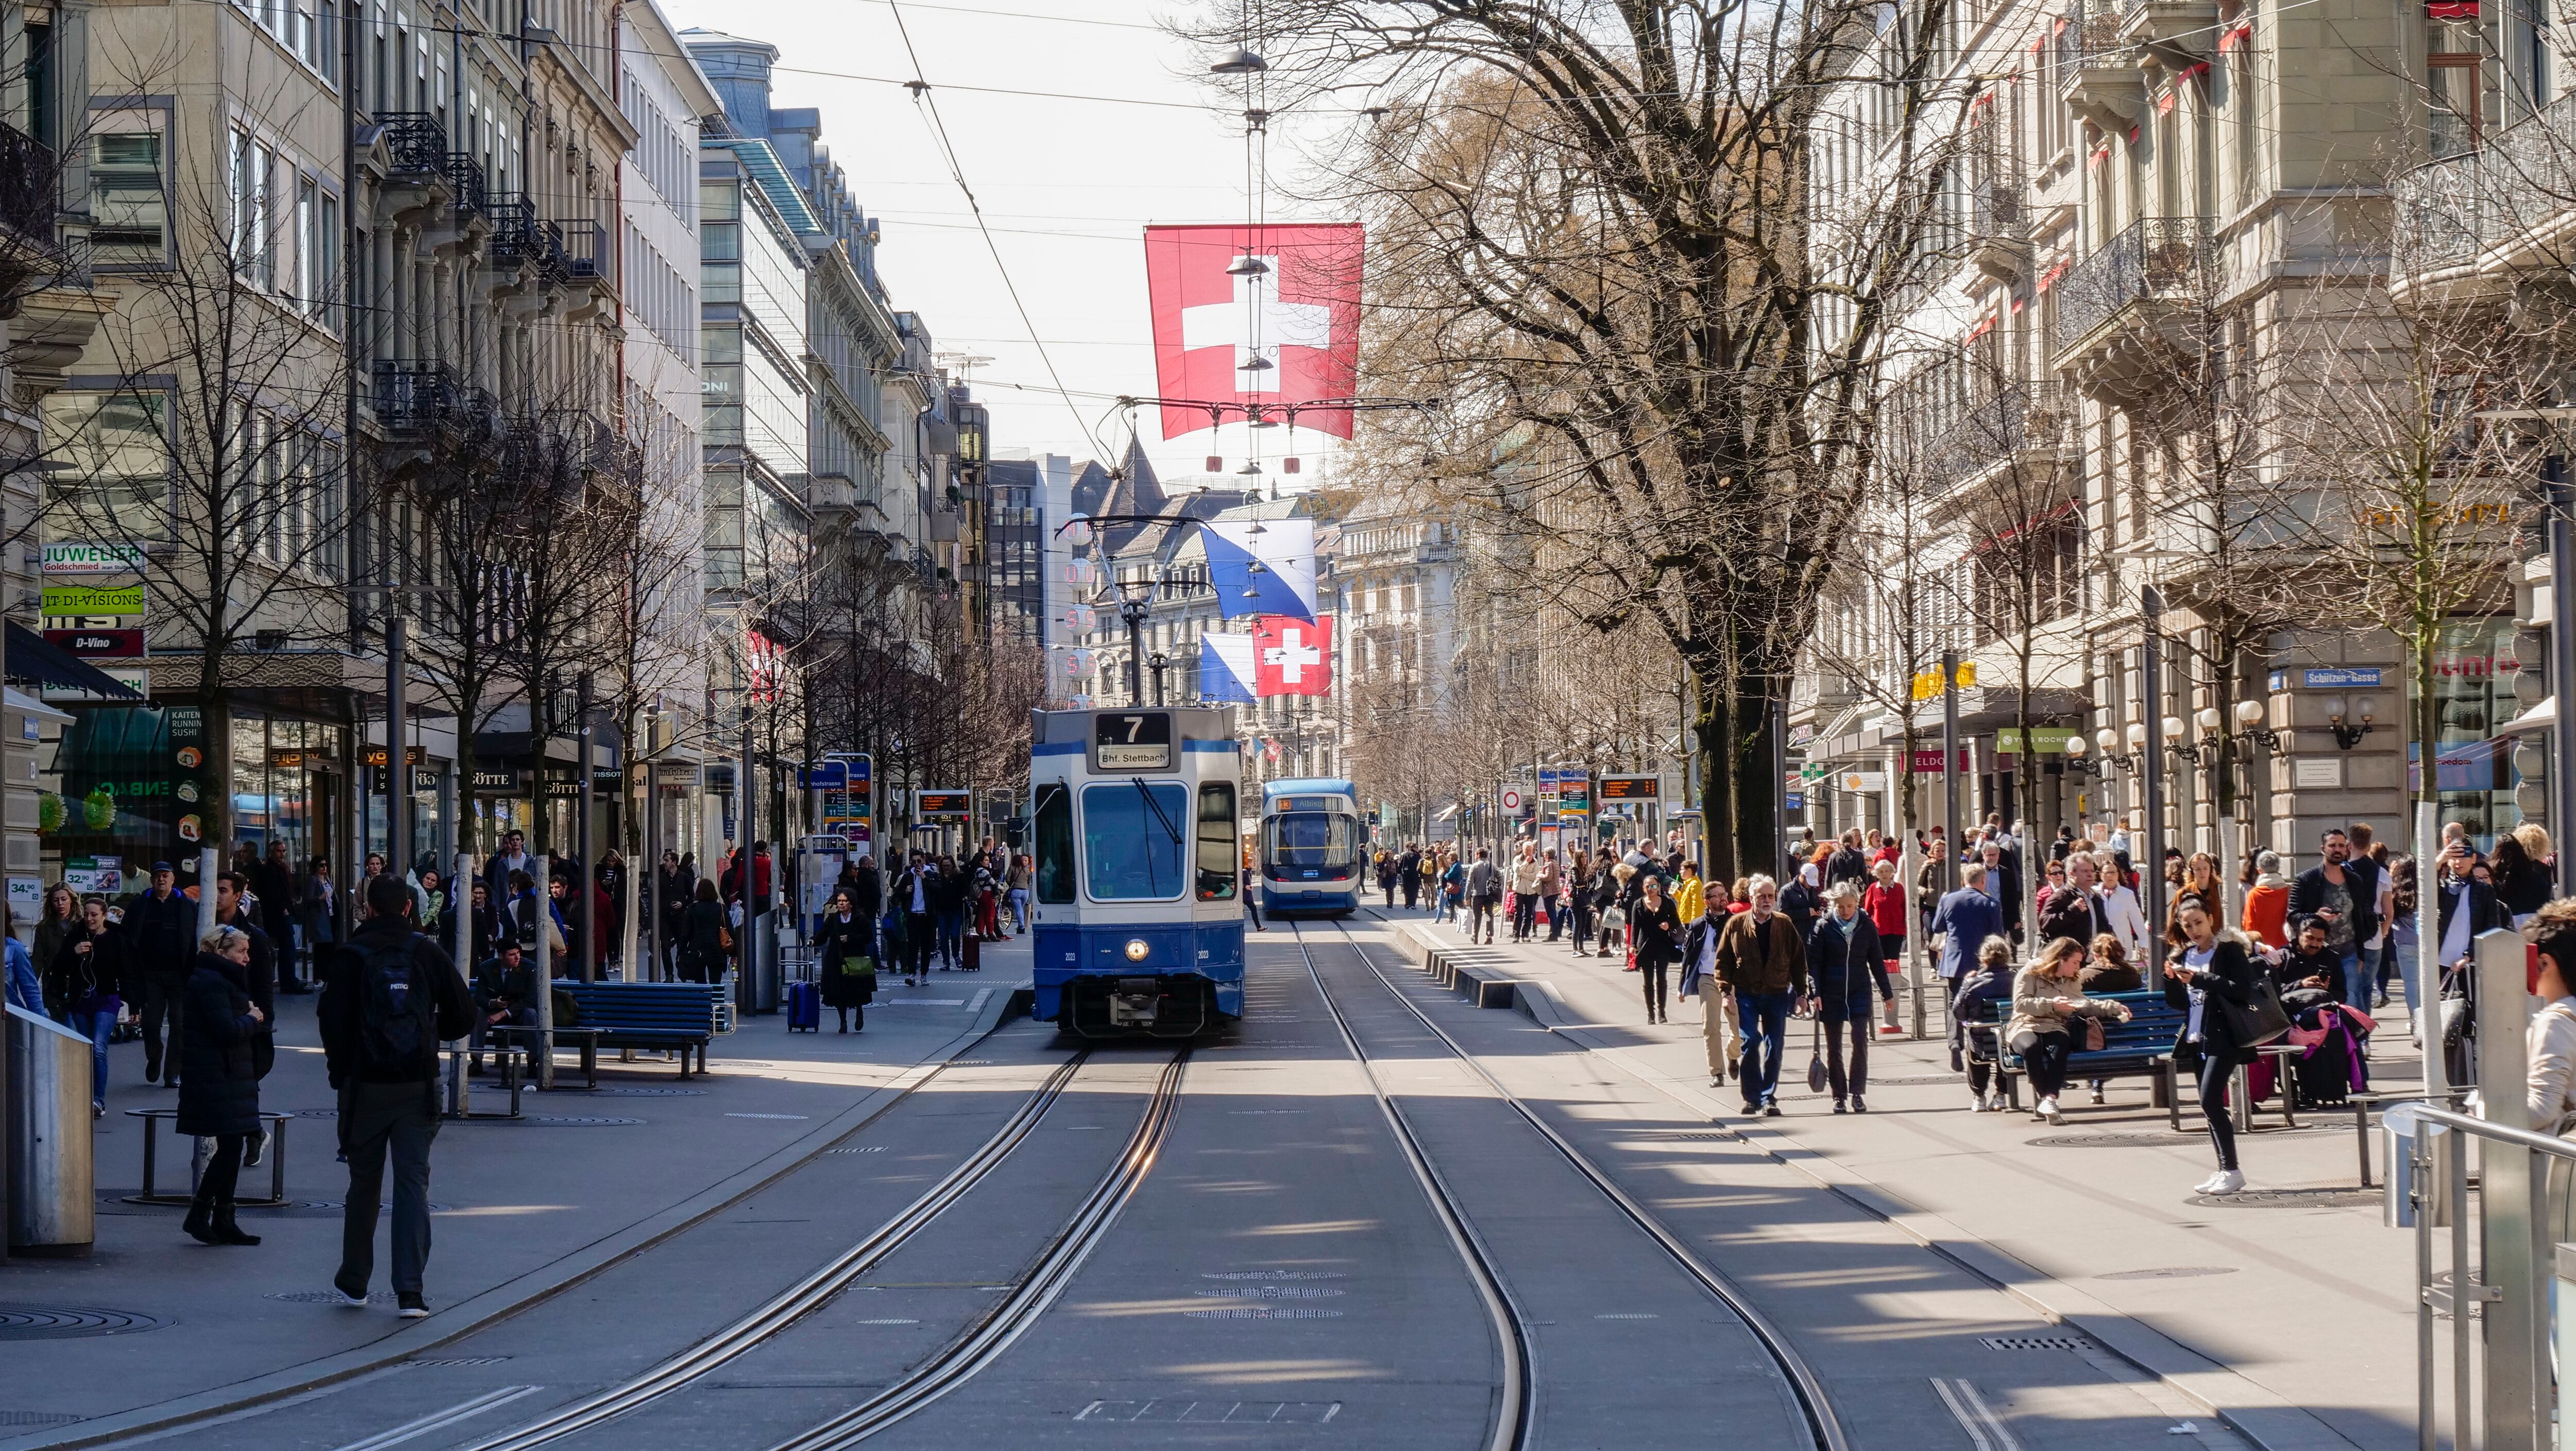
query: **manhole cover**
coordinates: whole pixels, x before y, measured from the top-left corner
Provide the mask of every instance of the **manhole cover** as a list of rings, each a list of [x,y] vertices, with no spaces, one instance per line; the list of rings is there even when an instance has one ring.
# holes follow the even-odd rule
[[[2233,1267],[2184,1267],[2163,1267],[2101,1274],[2093,1278],[2109,1281],[2136,1281],[2189,1278],[2221,1275],[2236,1272]]]
[[[432,1358],[415,1358],[405,1362],[408,1366],[418,1367],[463,1368],[484,1367],[504,1363],[513,1357],[505,1355],[487,1356]]]
[[[2346,1188],[2247,1190],[2227,1195],[2196,1195],[2187,1202],[2199,1207],[2354,1207],[2375,1206],[2382,1203],[2382,1195],[2377,1191]]]
[[[1981,1343],[1990,1349],[2008,1351],[2080,1351],[2090,1349],[2092,1343],[2080,1336],[2054,1335],[2036,1335],[2032,1336],[1998,1336],[1980,1337]]]
[[[1338,1297],[1346,1293],[1339,1289],[1289,1285],[1250,1285],[1193,1291],[1193,1295],[1204,1298],[1242,1299],[1314,1299]]]
[[[1343,1311],[1296,1307],[1253,1306],[1249,1307],[1183,1312],[1186,1318],[1209,1320],[1269,1320],[1341,1318]]]
[[[659,1097],[704,1096],[707,1090],[690,1088],[618,1087],[608,1087],[589,1091],[595,1096],[608,1097]]]
[[[851,1147],[826,1150],[826,1154],[853,1154],[880,1153],[885,1151],[885,1145]]]
[[[1244,1270],[1221,1272],[1204,1272],[1202,1278],[1221,1280],[1304,1281],[1345,1279],[1347,1275],[1341,1272],[1306,1270]]]
[[[290,1303],[323,1304],[338,1304],[340,1299],[336,1292],[328,1290],[304,1290],[297,1291],[272,1292],[265,1298]],[[369,1304],[393,1304],[397,1302],[397,1296],[392,1290],[372,1292],[367,1298]]]
[[[1606,1313],[1594,1315],[1595,1320],[1641,1321],[1658,1319],[1660,1315],[1653,1313]]]
[[[168,1322],[144,1314],[86,1307],[54,1307],[0,1304],[0,1341],[13,1341],[84,1337],[141,1332],[160,1328]]]
[[[852,1322],[859,1325],[881,1326],[902,1325],[915,1325],[921,1322],[916,1318],[868,1318]]]

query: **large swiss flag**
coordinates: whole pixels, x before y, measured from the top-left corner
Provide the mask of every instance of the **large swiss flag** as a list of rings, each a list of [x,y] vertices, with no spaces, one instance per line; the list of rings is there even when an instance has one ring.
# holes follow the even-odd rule
[[[1291,616],[1259,616],[1254,637],[1255,689],[1259,696],[1304,695],[1318,696],[1330,694],[1333,616],[1321,613],[1313,623]]]
[[[1347,439],[1353,430],[1349,408],[1305,409],[1305,402],[1347,399],[1356,391],[1363,231],[1357,223],[1333,224],[1157,226],[1145,228],[1145,244],[1159,392],[1165,400],[1188,400],[1203,406],[1163,404],[1163,436],[1168,439],[1222,422],[1241,422],[1254,407],[1284,421],[1288,407],[1297,407],[1294,424]]]

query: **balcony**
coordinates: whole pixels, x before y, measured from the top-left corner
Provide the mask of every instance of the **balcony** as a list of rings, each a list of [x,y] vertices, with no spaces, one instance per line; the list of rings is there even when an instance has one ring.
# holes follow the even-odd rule
[[[2209,58],[2219,26],[2218,0],[2129,0],[2119,19],[2121,38],[2144,49],[2164,68],[2178,72]]]
[[[466,384],[450,364],[433,360],[377,360],[373,365],[370,398],[377,421],[389,437],[414,442],[451,441],[497,424],[497,408],[487,393]]]
[[[2199,361],[2198,325],[2207,317],[2219,285],[2218,259],[2206,222],[2196,218],[2141,218],[2073,267],[2056,283],[2057,303],[2052,340],[2055,368],[2073,376],[2082,391],[2107,403],[2127,407],[2192,377]]]
[[[2080,3],[2071,8],[2055,38],[2062,98],[2071,109],[2106,133],[2124,134],[2148,114],[2148,87],[2135,47],[2122,36],[2122,13],[2112,9],[2090,10]]]
[[[573,220],[548,223],[555,232],[559,274],[566,280],[580,282],[606,280],[602,252],[602,229],[596,221]]]
[[[0,231],[8,234],[12,245],[33,245],[50,251],[55,241],[57,165],[53,151],[28,135],[0,122]]]
[[[2000,283],[2010,284],[2020,281],[2029,270],[2031,251],[2029,243],[2029,216],[2023,178],[2018,167],[1997,163],[1986,168],[1971,188],[1968,254],[1972,266]]]
[[[391,113],[381,117],[382,137],[394,174],[416,186],[442,185],[460,214],[485,215],[491,202],[483,168],[467,153],[449,150],[447,134],[435,116],[427,113]]]
[[[2569,96],[2488,137],[2482,149],[2430,162],[2398,177],[2393,188],[2396,220],[2392,288],[2401,304],[2419,297],[2428,284],[2439,282],[2444,300],[2463,301],[2462,289],[2493,291],[2520,273],[2563,273],[2576,255],[2576,96]]]

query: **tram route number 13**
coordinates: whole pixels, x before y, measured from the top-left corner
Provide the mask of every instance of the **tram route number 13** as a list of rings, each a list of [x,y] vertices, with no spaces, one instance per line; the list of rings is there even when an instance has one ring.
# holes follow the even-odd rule
[[[1144,712],[1123,714],[1104,713],[1095,717],[1094,751],[1099,770],[1171,770],[1172,718],[1168,713]]]

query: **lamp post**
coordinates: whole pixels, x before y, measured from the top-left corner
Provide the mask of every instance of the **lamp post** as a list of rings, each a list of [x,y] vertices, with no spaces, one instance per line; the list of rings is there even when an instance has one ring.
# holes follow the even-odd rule
[[[2141,667],[2141,721],[2131,727],[2133,741],[2141,750],[2143,855],[2137,864],[2144,892],[2145,917],[2151,925],[2163,916],[2163,762],[2156,728],[2161,725],[2161,595],[2153,585],[2145,585],[2140,590],[2142,634]],[[2145,978],[2150,988],[2162,986],[2162,960],[2150,952]]]
[[[1165,704],[1165,686],[1164,673],[1171,663],[1170,657],[1162,651],[1156,651],[1149,656],[1147,662],[1153,674],[1153,684],[1154,704],[1159,707]]]

